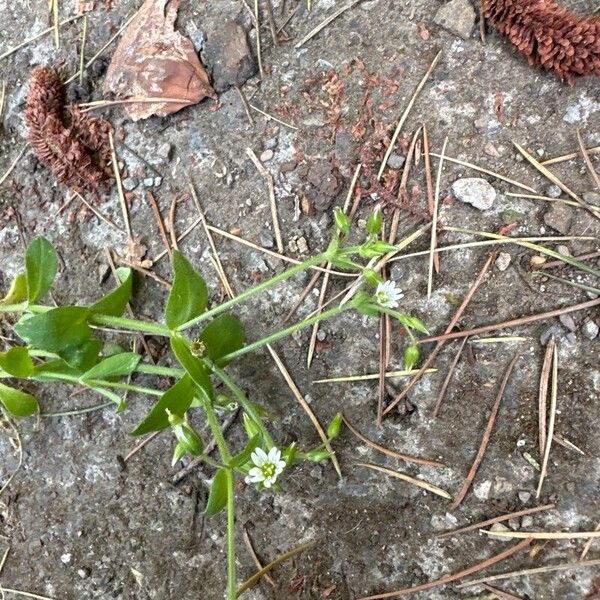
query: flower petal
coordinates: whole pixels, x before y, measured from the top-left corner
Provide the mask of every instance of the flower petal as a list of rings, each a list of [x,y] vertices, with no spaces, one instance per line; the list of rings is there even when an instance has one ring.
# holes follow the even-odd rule
[[[271,487],[273,482],[272,478],[268,477],[263,482],[263,484],[265,488],[269,488]]]
[[[269,462],[274,464],[278,462],[281,458],[281,454],[280,450],[276,447],[272,447],[274,448],[271,448],[268,454],[268,460]]]
[[[263,466],[268,460],[268,456],[262,448],[256,448],[251,455],[252,461],[259,467]]]

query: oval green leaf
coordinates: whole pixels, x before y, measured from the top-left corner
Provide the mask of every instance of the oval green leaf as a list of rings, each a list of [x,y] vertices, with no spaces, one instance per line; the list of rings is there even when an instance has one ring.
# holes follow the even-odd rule
[[[30,304],[36,301],[47,293],[52,285],[58,269],[58,260],[56,252],[51,243],[46,239],[42,237],[38,237],[28,245],[25,258],[27,287],[27,296]]]
[[[26,347],[13,347],[7,351],[0,353],[0,368],[10,375],[20,378],[27,378],[34,372],[34,365]]]
[[[90,337],[90,330],[87,320],[90,311],[85,307],[69,306],[55,308],[43,313],[35,315],[29,318],[20,320],[14,327],[14,331],[24,340],[36,348],[56,353],[69,347],[79,345]]]
[[[173,330],[204,312],[207,306],[208,298],[208,293],[206,284],[202,278],[194,269],[187,259],[179,251],[173,250],[173,261],[174,281],[168,297],[165,312],[165,321],[169,329]]]
[[[232,458],[230,462],[230,466],[235,467],[242,467],[250,460],[252,452],[261,444],[262,438],[262,434],[256,434],[246,445],[243,450]]]
[[[91,304],[90,311],[96,314],[102,314],[112,316],[122,316],[131,297],[133,292],[133,269],[121,267],[117,269],[117,274],[122,283],[112,291],[92,305]]]
[[[194,397],[194,392],[195,388],[189,375],[186,374],[163,394],[140,424],[133,430],[132,435],[137,436],[167,428],[169,424],[168,416],[166,411],[168,410],[182,418],[190,406]]]
[[[216,472],[211,485],[207,502],[204,512],[205,516],[213,516],[222,510],[226,506],[228,497],[227,482],[227,470],[222,468]]]
[[[225,314],[217,317],[206,326],[198,339],[205,344],[206,350],[205,352],[207,356],[221,366],[229,361],[220,360],[225,356],[243,347],[245,340],[244,330],[238,318],[230,314]]]
[[[205,393],[208,398],[213,398],[214,392],[208,371],[200,359],[192,354],[186,342],[183,338],[174,335],[171,339],[171,347],[177,359],[181,365],[189,375],[194,383]]]
[[[98,360],[98,356],[103,346],[103,342],[95,338],[91,338],[76,346],[71,346],[59,352],[60,357],[69,365],[81,373],[86,371],[92,367]]]
[[[141,358],[137,353],[129,352],[125,352],[119,354],[113,355],[103,360],[85,372],[81,378],[83,381],[90,380],[100,380],[115,377],[122,377],[131,374],[137,366]]]
[[[8,412],[15,417],[24,417],[29,416],[38,411],[38,404],[36,399],[31,395],[20,390],[1,384],[0,385],[0,401]]]
[[[27,278],[25,273],[20,273],[15,276],[7,293],[2,299],[0,303],[6,305],[19,303],[27,299]]]

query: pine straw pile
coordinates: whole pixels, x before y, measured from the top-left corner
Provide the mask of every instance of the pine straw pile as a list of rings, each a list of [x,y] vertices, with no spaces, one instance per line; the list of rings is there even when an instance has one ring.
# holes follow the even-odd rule
[[[483,14],[493,26],[526,56],[530,64],[535,64],[554,72],[563,80],[572,84],[576,76],[585,75],[600,75],[600,17],[581,17],[571,12],[553,0],[482,0]]]
[[[50,168],[59,182],[80,193],[87,190],[97,195],[100,189],[106,185],[112,175],[111,166],[111,154],[109,136],[111,125],[105,120],[88,116],[75,105],[65,107],[64,86],[55,70],[45,67],[38,67],[31,73],[24,117],[28,127],[28,138],[38,160]]]

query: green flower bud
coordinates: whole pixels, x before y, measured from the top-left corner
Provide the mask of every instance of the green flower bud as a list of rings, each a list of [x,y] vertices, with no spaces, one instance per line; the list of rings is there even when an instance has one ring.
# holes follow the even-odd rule
[[[187,451],[184,445],[179,442],[178,442],[175,447],[172,460],[172,466],[173,466],[185,455]]]
[[[411,345],[406,348],[404,352],[404,364],[406,370],[411,370],[419,360],[420,356],[420,351],[416,345]]]
[[[326,450],[313,450],[304,454],[303,457],[308,460],[315,462],[320,462],[327,459],[332,455]]]
[[[197,456],[202,454],[204,447],[202,440],[195,430],[186,421],[183,424],[173,427],[174,434],[179,443],[184,447],[186,451],[194,456]]]
[[[348,235],[350,228],[350,220],[348,216],[337,206],[334,213],[335,224],[338,230],[344,235]]]
[[[379,274],[371,269],[363,269],[363,276],[366,282],[371,285],[375,287],[379,284],[383,282],[383,280]]]
[[[342,422],[342,417],[341,413],[337,413],[333,418],[329,424],[327,428],[327,436],[330,440],[337,437],[340,433]]]
[[[367,232],[371,235],[377,235],[381,232],[383,221],[383,216],[381,206],[377,205],[374,210],[368,218],[367,223]]]
[[[256,435],[261,433],[261,429],[255,421],[245,413],[243,413],[243,422],[244,428],[249,439],[253,439]]]
[[[288,467],[294,462],[297,452],[297,446],[295,441],[291,445],[283,449],[282,450],[282,457]]]

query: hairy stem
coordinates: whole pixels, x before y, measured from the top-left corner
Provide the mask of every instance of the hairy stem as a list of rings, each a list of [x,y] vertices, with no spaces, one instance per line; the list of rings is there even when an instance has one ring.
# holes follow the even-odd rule
[[[235,600],[237,595],[235,540],[235,523],[234,474],[231,468],[226,470],[227,477],[227,583],[227,600]]]

